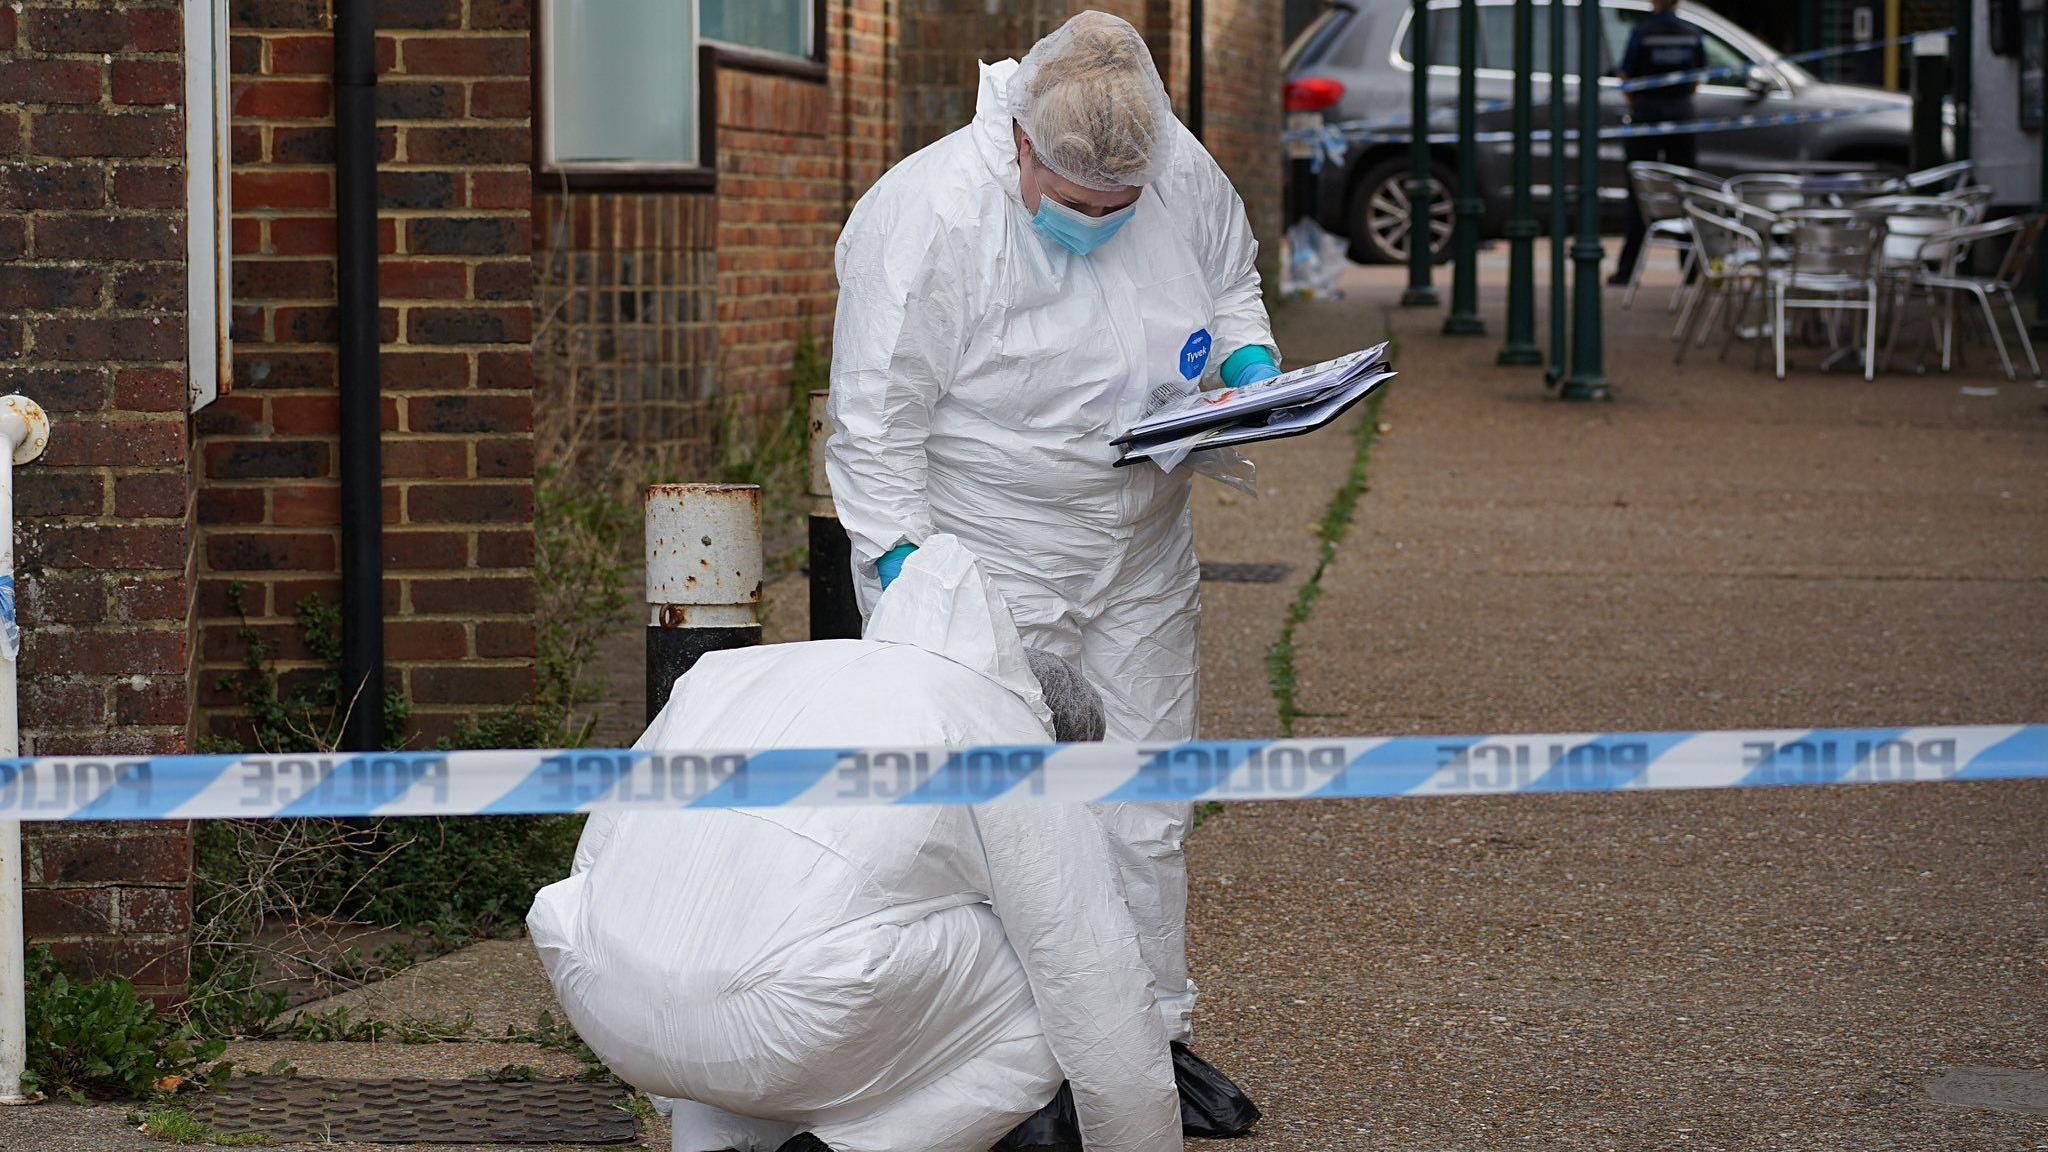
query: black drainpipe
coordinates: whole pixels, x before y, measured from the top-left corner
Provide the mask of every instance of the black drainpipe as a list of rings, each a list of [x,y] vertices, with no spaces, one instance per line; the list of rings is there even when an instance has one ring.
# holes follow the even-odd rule
[[[341,520],[342,706],[348,711],[340,748],[346,751],[382,751],[386,738],[382,711],[384,674],[381,518],[381,399],[377,224],[377,167],[375,0],[335,0],[335,65],[340,511]]]
[[[1187,127],[1198,141],[1204,137],[1204,74],[1205,70],[1204,49],[1204,0],[1189,0],[1189,90]]]

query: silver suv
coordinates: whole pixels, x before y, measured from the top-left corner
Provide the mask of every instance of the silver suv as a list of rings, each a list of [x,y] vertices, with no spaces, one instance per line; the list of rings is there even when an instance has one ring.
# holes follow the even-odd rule
[[[1834,119],[1698,135],[1700,167],[1723,175],[1745,170],[1816,171],[1877,167],[1903,171],[1909,164],[1911,98],[1873,88],[1824,82],[1773,52],[1765,43],[1698,3],[1686,0],[1677,13],[1702,32],[1710,66],[1736,69],[1732,76],[1699,86],[1694,102],[1698,118],[1881,107],[1878,111]],[[1404,131],[1411,97],[1410,27],[1413,9],[1405,0],[1335,0],[1302,32],[1283,56],[1289,123],[1393,122],[1392,131]],[[1363,261],[1405,260],[1408,234],[1407,143],[1353,143],[1343,164],[1325,164],[1318,175],[1299,159],[1290,164],[1297,214],[1311,214],[1328,230],[1349,239],[1352,259]],[[1477,93],[1480,104],[1507,103],[1512,94],[1512,0],[1479,0]],[[1458,0],[1430,0],[1432,131],[1455,128]],[[1606,59],[1601,87],[1601,123],[1620,124],[1626,108],[1614,67],[1633,24],[1651,12],[1650,0],[1603,0],[1599,6]],[[1511,144],[1481,143],[1479,165],[1486,234],[1497,234],[1509,212]],[[1433,147],[1435,190],[1430,231],[1441,253],[1452,229],[1448,189],[1455,186],[1455,148],[1444,143]],[[1535,127],[1548,126],[1550,3],[1535,3]],[[1602,207],[1618,210],[1625,195],[1624,153],[1619,140],[1600,144]],[[1576,100],[1578,60],[1578,6],[1567,8],[1567,98]],[[1533,194],[1540,204],[1549,200],[1547,143],[1537,140]],[[1481,113],[1480,131],[1511,129],[1512,113],[1504,108]]]

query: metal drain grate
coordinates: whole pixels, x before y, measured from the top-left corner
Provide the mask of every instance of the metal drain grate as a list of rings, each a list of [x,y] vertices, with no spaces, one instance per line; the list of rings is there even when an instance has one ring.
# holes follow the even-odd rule
[[[1292,571],[1290,564],[1212,563],[1206,562],[1200,565],[1200,580],[1207,582],[1222,582],[1264,584],[1281,583]]]
[[[262,1133],[278,1142],[622,1145],[636,1139],[636,1121],[623,1107],[629,1096],[615,1085],[581,1081],[347,1080],[312,1077],[252,1077],[192,1098],[188,1108],[197,1119],[223,1134]]]
[[[2048,1072],[2017,1069],[1978,1067],[1950,1067],[1941,1076],[1924,1082],[1923,1088],[1932,1099],[1945,1104],[2043,1116],[2048,1116]]]

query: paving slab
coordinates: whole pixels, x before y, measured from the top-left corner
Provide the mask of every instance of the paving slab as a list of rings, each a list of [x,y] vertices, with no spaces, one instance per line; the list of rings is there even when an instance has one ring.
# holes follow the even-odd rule
[[[544,1012],[559,1024],[565,1021],[536,953],[527,939],[487,940],[416,965],[388,979],[302,1006],[296,1011],[310,1015],[345,1012],[350,1020],[447,1026],[467,1025],[466,1034],[479,1040],[532,1031]]]

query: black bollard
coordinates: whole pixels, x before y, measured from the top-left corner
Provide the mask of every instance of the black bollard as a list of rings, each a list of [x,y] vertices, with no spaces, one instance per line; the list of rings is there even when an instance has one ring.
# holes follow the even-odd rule
[[[810,393],[810,457],[809,492],[813,499],[809,520],[809,582],[810,636],[811,640],[859,639],[863,631],[853,577],[851,540],[836,515],[825,465],[825,445],[832,431],[825,390]]]
[[[761,492],[757,486],[685,484],[650,486],[645,496],[646,597],[649,609],[646,655],[646,713],[650,723],[668,701],[674,682],[707,653],[761,643],[759,616],[763,574]]]
[[[1948,54],[1951,42],[1945,37],[1927,36],[1913,42],[1910,60],[1910,84],[1912,100],[1910,165],[1916,170],[1937,166],[1949,161],[1948,149],[1944,147],[1943,103],[1951,85]]]

